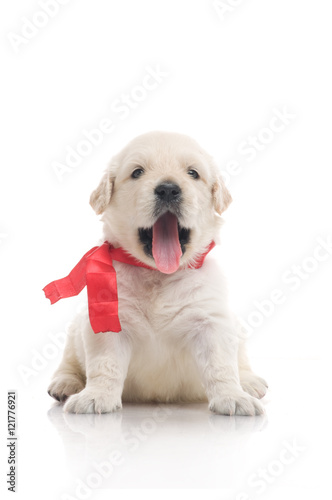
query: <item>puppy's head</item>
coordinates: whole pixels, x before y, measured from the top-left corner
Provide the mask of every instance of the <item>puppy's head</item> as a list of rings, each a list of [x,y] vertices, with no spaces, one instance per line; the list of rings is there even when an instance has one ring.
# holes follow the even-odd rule
[[[220,225],[220,215],[227,207],[231,201],[231,197],[218,173],[218,169],[208,154],[192,139],[181,134],[158,132],[153,132],[139,136],[128,144],[118,155],[113,158],[97,189],[91,194],[90,203],[98,214],[103,214],[104,230],[105,239],[116,246],[120,246],[137,259],[168,274],[176,271],[180,265],[191,263],[201,254],[216,236]]]

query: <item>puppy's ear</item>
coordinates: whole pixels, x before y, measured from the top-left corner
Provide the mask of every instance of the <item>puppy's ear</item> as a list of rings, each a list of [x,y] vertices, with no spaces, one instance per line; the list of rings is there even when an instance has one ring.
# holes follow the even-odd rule
[[[100,183],[94,192],[93,191],[90,197],[90,204],[95,211],[98,215],[103,213],[110,202],[112,194],[113,189],[114,179],[109,172],[106,172],[102,178]]]
[[[223,178],[220,175],[219,177],[212,187],[212,195],[214,208],[216,212],[220,215],[224,212],[232,201],[232,198],[224,182]]]

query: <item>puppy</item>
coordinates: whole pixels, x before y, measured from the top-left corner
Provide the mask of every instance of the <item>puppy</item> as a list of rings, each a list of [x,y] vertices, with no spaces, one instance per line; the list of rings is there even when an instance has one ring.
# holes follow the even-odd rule
[[[241,327],[227,306],[224,279],[212,254],[207,254],[218,234],[222,221],[220,216],[231,202],[231,197],[211,157],[192,138],[176,133],[151,132],[137,137],[113,158],[97,189],[92,193],[90,202],[97,214],[102,214],[105,241],[116,249],[121,249],[138,263],[134,265],[114,260],[113,264],[116,274],[118,301],[118,316],[122,331],[105,331],[95,334],[91,326],[92,320],[87,311],[77,316],[70,328],[62,361],[53,378],[48,391],[56,400],[65,401],[64,411],[80,413],[99,413],[112,412],[121,408],[123,402],[199,402],[208,401],[210,410],[223,415],[257,415],[263,413],[263,408],[258,399],[266,394],[267,383],[251,371],[241,336]]]

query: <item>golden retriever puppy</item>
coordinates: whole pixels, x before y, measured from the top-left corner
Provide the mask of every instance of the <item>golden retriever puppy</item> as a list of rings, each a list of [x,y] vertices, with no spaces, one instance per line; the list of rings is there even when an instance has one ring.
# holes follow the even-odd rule
[[[49,388],[49,394],[59,401],[65,401],[64,411],[80,413],[97,413],[112,412],[122,407],[122,402],[193,402],[208,401],[210,410],[223,415],[255,415],[263,413],[263,408],[258,399],[265,395],[267,383],[252,372],[240,337],[241,327],[227,306],[224,278],[212,253],[207,255],[217,237],[222,221],[220,216],[232,200],[211,157],[192,138],[176,133],[153,132],[136,137],[112,160],[97,189],[92,193],[90,202],[97,214],[102,214],[105,241],[135,259],[135,265],[113,260],[116,276],[118,299],[118,315],[122,331],[102,331],[96,334],[92,329],[88,311],[78,315],[70,327],[62,362],[55,373]]]

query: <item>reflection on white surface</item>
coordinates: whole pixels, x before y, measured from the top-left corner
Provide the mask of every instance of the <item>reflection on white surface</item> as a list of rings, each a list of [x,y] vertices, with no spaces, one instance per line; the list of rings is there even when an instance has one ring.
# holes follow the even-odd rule
[[[231,417],[214,415],[209,412],[206,404],[174,405],[130,405],[126,404],[122,411],[114,414],[90,415],[79,415],[64,413],[61,406],[54,406],[47,414],[58,431],[63,441],[66,452],[67,462],[73,476],[80,476],[85,482],[89,472],[104,471],[103,487],[123,488],[152,487],[159,488],[176,487],[194,487],[203,488],[209,485],[213,487],[234,487],[237,473],[246,457],[246,449],[253,433],[262,431],[266,423],[266,416],[248,418],[235,416]]]
[[[91,415],[64,414],[62,406],[52,402],[46,393],[47,381],[41,378],[33,388],[18,390],[18,492],[15,498],[20,500],[25,498],[69,500],[108,499],[115,495],[117,499],[128,498],[134,493],[130,489],[138,488],[144,498],[163,498],[163,489],[174,498],[195,500],[207,495],[201,489],[210,489],[209,496],[219,500],[284,500],[326,498],[330,461],[326,456],[330,449],[331,437],[327,402],[322,381],[327,379],[320,361],[271,360],[256,362],[254,368],[268,380],[270,389],[264,400],[267,415],[251,417],[213,415],[205,404],[171,405],[145,405],[125,404],[122,410],[113,414]],[[157,496],[153,489],[161,489]]]

